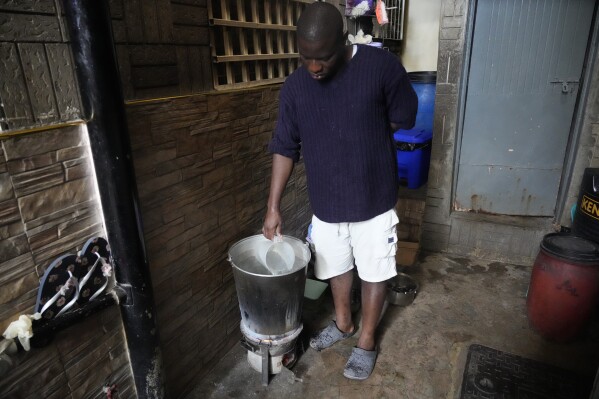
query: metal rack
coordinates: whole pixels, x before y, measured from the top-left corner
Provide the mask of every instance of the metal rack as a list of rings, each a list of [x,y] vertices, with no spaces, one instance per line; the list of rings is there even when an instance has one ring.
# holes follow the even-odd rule
[[[382,26],[378,24],[375,16],[362,18],[372,18],[372,33],[375,38],[385,40],[395,40],[399,41],[403,40],[403,32],[405,13],[405,0],[386,0],[385,2],[389,23]],[[360,28],[361,28],[359,20],[350,17],[346,17],[348,33],[349,32],[355,35]],[[339,6],[343,9],[345,2]]]

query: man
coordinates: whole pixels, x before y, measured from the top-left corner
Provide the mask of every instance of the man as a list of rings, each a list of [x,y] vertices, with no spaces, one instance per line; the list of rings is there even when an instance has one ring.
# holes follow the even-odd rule
[[[345,367],[344,374],[347,378],[362,380],[368,378],[374,367],[377,355],[375,333],[386,295],[386,280],[396,275],[395,253],[397,216],[394,209],[397,198],[398,184],[395,149],[392,135],[398,128],[409,129],[414,125],[418,99],[409,82],[405,69],[394,55],[386,51],[363,45],[345,46],[347,34],[343,32],[343,18],[332,4],[317,2],[307,6],[297,22],[297,36],[301,67],[289,76],[281,89],[278,121],[269,148],[273,155],[271,186],[262,233],[269,239],[281,234],[280,200],[301,148],[306,170],[309,196],[313,213],[311,237],[314,243],[316,256],[315,273],[318,279],[330,279],[336,319],[311,340],[310,345],[319,351],[353,335],[357,329],[351,318],[350,301],[354,262],[362,282],[362,327],[360,336]]]

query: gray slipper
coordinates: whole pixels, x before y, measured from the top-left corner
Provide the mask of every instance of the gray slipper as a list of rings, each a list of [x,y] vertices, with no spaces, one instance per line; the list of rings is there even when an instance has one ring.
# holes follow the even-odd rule
[[[347,378],[355,380],[366,380],[371,374],[375,365],[378,352],[377,350],[367,351],[358,347],[354,347],[351,355],[345,367],[343,375]]]
[[[314,350],[320,351],[327,348],[331,346],[337,342],[348,338],[354,335],[356,330],[355,326],[353,332],[345,333],[338,329],[335,321],[333,320],[323,329],[314,337],[310,341],[310,345]]]

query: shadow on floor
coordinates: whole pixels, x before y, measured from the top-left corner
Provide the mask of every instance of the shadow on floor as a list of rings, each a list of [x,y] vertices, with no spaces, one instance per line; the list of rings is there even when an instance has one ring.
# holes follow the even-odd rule
[[[464,366],[469,346],[475,343],[546,363],[589,376],[594,376],[599,365],[599,324],[595,320],[577,341],[566,344],[557,344],[546,341],[530,329],[526,315],[526,293],[532,265],[528,267],[433,254],[421,257],[419,265],[402,270],[416,279],[420,285],[420,291],[413,304],[406,307],[389,306],[380,326],[380,353],[373,375],[364,382],[351,381],[342,376],[343,368],[359,334],[320,353],[308,348],[301,356],[292,370],[285,369],[279,374],[272,376],[268,387],[261,386],[261,375],[250,367],[246,358],[247,352],[240,346],[234,347],[208,375],[200,381],[187,398],[281,398],[289,399],[334,398],[404,398],[408,399],[459,398]],[[329,290],[320,304],[306,304],[303,315],[304,330],[300,339],[305,345],[310,334],[327,324],[333,313],[331,296]],[[355,319],[359,323],[359,312]]]

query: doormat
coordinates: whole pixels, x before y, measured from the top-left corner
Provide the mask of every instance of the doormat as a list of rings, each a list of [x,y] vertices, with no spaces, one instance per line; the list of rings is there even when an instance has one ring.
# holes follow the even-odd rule
[[[593,385],[593,378],[584,377],[572,372],[550,365],[476,344],[472,344],[469,348],[467,360],[463,377],[460,399],[472,399],[477,398],[498,399],[588,399]]]

